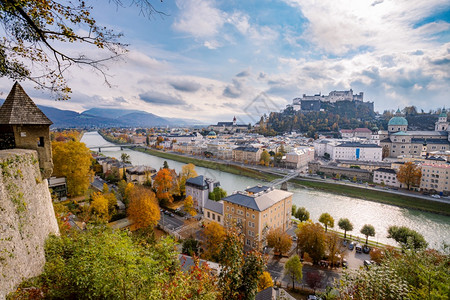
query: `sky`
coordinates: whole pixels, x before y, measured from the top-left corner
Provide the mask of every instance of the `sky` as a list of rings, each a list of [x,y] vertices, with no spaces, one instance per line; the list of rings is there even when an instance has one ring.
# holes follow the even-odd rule
[[[450,105],[450,2],[446,0],[320,0],[248,0],[244,1],[224,0],[153,0],[154,7],[164,14],[143,15],[137,7],[118,7],[108,0],[88,1],[93,7],[92,14],[100,25],[106,26],[123,35],[120,41],[128,45],[128,52],[119,60],[109,62],[106,69],[112,87],[105,86],[103,76],[88,68],[72,67],[66,77],[73,92],[69,101],[55,101],[51,94],[34,90],[32,84],[24,82],[23,86],[36,103],[81,112],[93,107],[100,107],[143,110],[164,117],[188,118],[207,123],[230,121],[235,115],[240,123],[257,122],[262,114],[283,109],[293,98],[320,93],[327,95],[330,91],[353,89],[354,93],[364,92],[364,101],[374,101],[376,111],[414,105],[426,111]],[[63,50],[101,57],[102,51],[78,44],[60,45]],[[5,97],[12,86],[13,81],[2,78],[0,82],[0,97]]]

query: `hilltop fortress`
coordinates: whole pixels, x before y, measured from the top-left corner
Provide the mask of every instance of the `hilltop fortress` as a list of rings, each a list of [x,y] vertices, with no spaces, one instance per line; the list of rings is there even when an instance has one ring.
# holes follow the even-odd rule
[[[303,94],[302,98],[294,98],[292,105],[288,105],[288,107],[292,107],[295,111],[302,111],[306,112],[313,111],[319,111],[323,108],[322,105],[324,103],[335,103],[339,102],[346,101],[354,102],[356,106],[360,105],[367,106],[372,112],[374,109],[373,102],[364,102],[364,93],[354,94],[352,89],[346,91],[332,91],[327,95],[322,95],[321,93],[313,95],[309,95]]]

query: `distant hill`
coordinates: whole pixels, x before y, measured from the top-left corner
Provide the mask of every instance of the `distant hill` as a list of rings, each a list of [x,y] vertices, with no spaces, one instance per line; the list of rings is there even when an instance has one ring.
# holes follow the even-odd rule
[[[166,126],[178,126],[205,125],[195,120],[188,119],[168,118],[167,119],[148,112],[136,110],[130,110],[106,108],[93,108],[80,113],[68,110],[63,110],[52,107],[37,105],[53,123],[52,127],[63,128],[76,128],[109,127],[143,127]],[[0,105],[2,105],[4,100],[0,98]]]

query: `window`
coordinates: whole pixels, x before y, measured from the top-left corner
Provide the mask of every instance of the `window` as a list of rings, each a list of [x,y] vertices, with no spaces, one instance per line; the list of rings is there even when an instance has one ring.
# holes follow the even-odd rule
[[[217,217],[217,221],[220,222],[221,222],[221,219],[219,214]]]
[[[256,215],[252,214],[252,219],[255,219],[255,216]]]
[[[210,218],[210,212],[208,210],[207,215],[207,217]]]
[[[251,244],[250,240],[248,239],[247,238],[246,243],[249,247]]]
[[[215,220],[215,214],[213,212],[212,217],[212,219]]]
[[[38,147],[44,147],[44,137],[39,137],[37,143]]]

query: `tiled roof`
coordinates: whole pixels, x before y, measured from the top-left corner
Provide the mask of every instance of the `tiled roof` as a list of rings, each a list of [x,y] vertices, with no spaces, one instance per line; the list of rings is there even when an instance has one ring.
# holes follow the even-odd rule
[[[17,81],[12,88],[4,103],[0,109],[0,124],[20,125],[24,124],[41,125],[49,125],[54,124],[45,115],[35,104],[32,100],[25,92]]]
[[[376,172],[380,172],[387,173],[396,174],[396,171],[392,169],[384,168],[379,168],[373,171]]]
[[[346,142],[348,143],[343,143],[337,146],[340,147],[352,147],[369,148],[379,148],[381,147],[376,144],[364,144],[356,142]]]
[[[189,184],[201,187],[207,186],[207,184],[204,179],[203,175],[198,176],[193,178],[190,178],[186,180],[186,183]]]
[[[204,209],[208,209],[209,210],[217,213],[223,215],[223,201],[215,201],[208,199],[207,199],[204,205]]]
[[[240,146],[242,147],[238,147],[233,150],[239,151],[250,152],[256,152],[260,149],[258,148],[257,148],[249,146]]]
[[[411,141],[411,143],[424,144],[449,144],[449,141],[445,139],[426,139],[416,138],[412,138]]]
[[[224,198],[223,201],[225,201],[239,205],[258,211],[263,211],[272,206],[276,203],[292,195],[292,193],[276,189],[272,190],[268,190],[259,194],[249,195],[246,193],[241,192],[234,194]]]
[[[250,193],[254,193],[255,194],[259,192],[267,190],[270,187],[264,186],[255,186],[250,188],[249,188],[244,191],[246,191]]]

